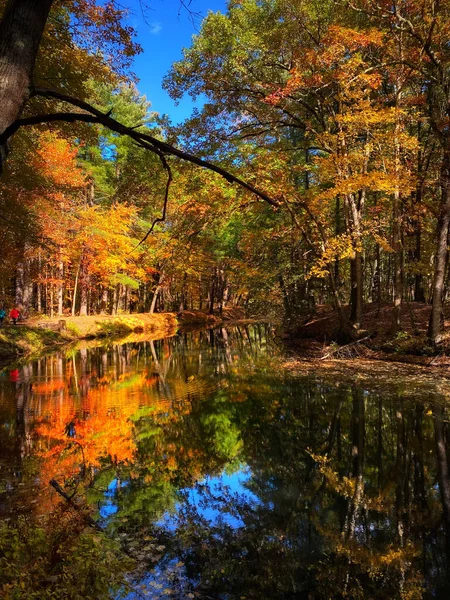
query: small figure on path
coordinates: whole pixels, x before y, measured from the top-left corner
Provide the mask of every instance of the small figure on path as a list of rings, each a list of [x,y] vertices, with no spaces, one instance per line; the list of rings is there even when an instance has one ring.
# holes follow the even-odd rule
[[[3,324],[4,319],[6,316],[6,311],[2,308],[0,308],[0,328]]]
[[[20,316],[20,313],[18,309],[17,308],[13,308],[10,312],[10,315],[9,315],[12,321],[13,325],[16,325],[18,320]]]

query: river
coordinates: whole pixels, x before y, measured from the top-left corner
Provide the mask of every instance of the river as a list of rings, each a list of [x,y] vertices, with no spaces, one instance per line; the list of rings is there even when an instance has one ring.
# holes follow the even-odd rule
[[[408,373],[381,378],[381,372],[391,369],[375,365],[360,378],[351,366],[345,376],[309,369],[304,374],[284,368],[285,356],[269,325],[251,325],[185,333],[154,342],[139,335],[120,342],[84,344],[0,373],[0,597],[25,599],[60,598],[93,600],[98,598],[209,599],[232,600],[358,598],[449,598],[450,482],[447,445],[450,434],[445,401],[449,386],[445,380],[412,378]]]

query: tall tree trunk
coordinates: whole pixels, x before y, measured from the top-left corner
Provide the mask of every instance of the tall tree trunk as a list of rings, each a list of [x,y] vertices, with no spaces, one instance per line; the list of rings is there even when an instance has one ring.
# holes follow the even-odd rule
[[[442,161],[440,176],[441,200],[441,207],[437,231],[437,240],[433,286],[432,308],[430,318],[428,330],[428,336],[434,344],[439,343],[442,329],[443,305],[443,295],[445,276],[447,261],[447,242],[450,220],[450,145],[444,149],[444,155]]]
[[[214,304],[216,292],[217,282],[217,266],[215,269],[211,284],[210,295],[210,299],[209,314],[213,314],[214,308]]]
[[[401,201],[400,184],[401,162],[401,153],[400,136],[402,129],[401,113],[399,109],[401,104],[402,96],[402,92],[400,83],[398,80],[395,85],[396,91],[396,97],[395,104],[396,112],[395,137],[394,141],[395,151],[395,176],[396,188],[394,192],[393,205],[393,238],[394,260],[394,292],[393,296],[394,304],[393,314],[394,318],[394,329],[399,330],[401,326],[401,312],[403,297],[403,254],[402,231]]]
[[[156,304],[159,293],[161,289],[161,287],[162,286],[158,285],[155,290],[153,296],[150,308],[149,313],[152,314],[155,312]]]
[[[108,299],[108,289],[105,287],[102,288],[101,297],[100,310],[100,314],[105,314],[107,313]]]
[[[76,301],[78,288],[78,283],[81,264],[81,262],[79,263],[77,271],[74,284],[74,289],[73,293],[72,306],[71,312],[72,316],[75,316],[76,305]]]
[[[365,200],[365,193],[362,189],[356,198],[354,194],[350,194],[345,197],[346,219],[346,224],[347,232],[351,235],[354,253],[351,259],[351,290],[350,303],[351,307],[350,316],[350,320],[355,329],[359,329],[362,323],[363,309],[363,271],[361,247],[361,216]]]
[[[42,309],[42,286],[38,281],[37,286],[36,293],[37,309],[38,313],[41,313]],[[39,278],[41,275],[41,250],[39,247],[38,256],[38,272]]]
[[[83,258],[82,262],[80,274],[80,307],[79,316],[86,316],[88,313],[88,278],[87,265],[85,260]]]
[[[31,86],[31,78],[41,38],[53,0],[8,0],[0,24],[0,135],[20,117],[24,106],[29,98]],[[0,173],[7,154],[6,145],[1,145],[0,150]]]
[[[23,260],[17,263],[16,271],[15,286],[15,305],[22,308],[23,304],[24,293],[25,283],[25,266]]]
[[[30,264],[28,259],[24,257],[17,265],[16,273],[15,304],[20,309],[22,316],[26,317],[30,308],[32,302],[33,288],[30,273]],[[25,247],[24,252],[27,251]]]
[[[418,215],[415,220],[415,238],[414,261],[416,264],[416,269],[414,291],[414,300],[417,302],[426,302],[423,284],[423,276],[420,263],[421,262],[422,244],[421,234],[422,228],[421,217]],[[417,158],[417,172],[419,180],[414,196],[414,203],[417,213],[421,209],[423,201],[423,186],[424,164],[421,146],[420,142],[422,142],[422,124],[420,118],[417,125],[417,135],[419,142],[419,148]]]
[[[401,228],[400,205],[400,194],[398,190],[394,191],[393,212],[393,232],[394,266],[394,307],[393,311],[394,323],[394,329],[399,330],[401,326],[401,311],[403,296],[403,250],[401,240]]]
[[[423,275],[418,269],[415,275],[414,292],[414,300],[417,302],[426,302],[425,295],[423,284]],[[416,244],[414,252],[414,258],[415,262],[420,270],[421,252],[421,226],[420,221],[417,225],[415,236]]]
[[[60,259],[58,266],[58,285],[57,289],[58,307],[58,316],[61,316],[63,313],[63,302],[64,280],[64,265],[62,260]],[[61,254],[61,249],[60,252]]]

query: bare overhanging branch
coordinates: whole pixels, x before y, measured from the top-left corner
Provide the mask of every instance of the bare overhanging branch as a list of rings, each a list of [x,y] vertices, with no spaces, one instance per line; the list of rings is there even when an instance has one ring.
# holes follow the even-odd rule
[[[272,206],[276,207],[280,205],[277,200],[221,167],[182,150],[164,142],[147,133],[126,126],[112,118],[109,113],[104,113],[84,101],[51,90],[36,88],[31,95],[55,99],[72,105],[86,112],[61,112],[32,116],[16,120],[0,137],[0,146],[5,146],[9,138],[21,127],[54,121],[98,123],[121,135],[128,136],[143,147],[159,155],[171,155],[216,173],[230,183],[234,183],[252,193]]]
[[[163,208],[162,212],[161,217],[157,217],[153,222],[150,228],[146,234],[133,249],[134,250],[138,248],[152,233],[157,223],[161,223],[165,221],[169,196],[170,187],[173,179],[172,172],[169,164],[165,157],[162,153],[159,153],[159,157],[161,161],[163,167],[166,171],[168,176],[165,189]]]

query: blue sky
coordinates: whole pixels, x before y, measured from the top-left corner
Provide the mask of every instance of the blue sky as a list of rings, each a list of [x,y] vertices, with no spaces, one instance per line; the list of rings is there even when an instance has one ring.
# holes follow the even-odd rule
[[[162,114],[168,114],[173,123],[179,123],[189,116],[193,107],[192,100],[187,96],[180,101],[177,107],[162,88],[162,80],[169,70],[172,63],[182,58],[182,48],[190,46],[192,36],[198,31],[201,19],[196,18],[194,24],[188,12],[183,8],[179,0],[144,0],[150,8],[142,14],[139,0],[130,0],[125,4],[131,8],[129,19],[129,24],[134,27],[138,35],[138,41],[143,48],[143,53],[136,57],[133,70],[139,79],[138,89],[152,104],[152,110]],[[225,12],[226,0],[192,0],[190,10],[204,17],[209,10]]]

